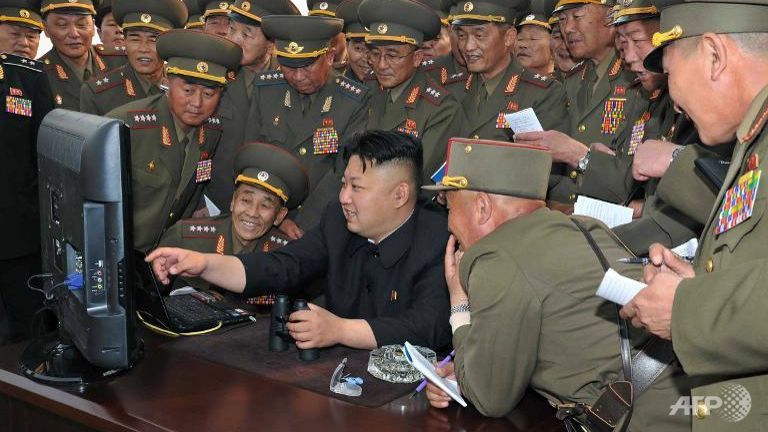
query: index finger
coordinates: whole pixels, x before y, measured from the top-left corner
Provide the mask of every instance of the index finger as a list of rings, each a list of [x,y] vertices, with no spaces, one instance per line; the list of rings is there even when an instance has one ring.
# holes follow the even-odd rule
[[[536,141],[544,139],[544,132],[521,132],[514,134],[514,138],[515,142],[526,141]]]

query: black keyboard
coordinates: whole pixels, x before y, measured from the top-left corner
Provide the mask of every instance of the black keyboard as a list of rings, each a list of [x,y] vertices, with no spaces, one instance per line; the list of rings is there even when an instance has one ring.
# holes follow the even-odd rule
[[[242,322],[249,319],[247,312],[219,302],[209,303],[204,302],[190,295],[181,295],[164,297],[164,302],[170,318],[179,331],[190,331],[201,330],[214,327],[219,321],[224,325],[232,324]]]

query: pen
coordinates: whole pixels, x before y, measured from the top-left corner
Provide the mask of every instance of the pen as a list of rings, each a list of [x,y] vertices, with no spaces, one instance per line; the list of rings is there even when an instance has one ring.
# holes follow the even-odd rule
[[[651,260],[647,256],[642,258],[621,258],[616,261],[618,262],[628,264],[638,264],[645,265],[652,264]],[[680,258],[688,263],[692,263],[695,257],[687,256],[681,256]]]
[[[447,365],[451,360],[455,354],[455,350],[452,350],[438,365],[438,367],[443,367]],[[412,399],[414,397],[425,388],[427,384],[427,382],[426,378],[421,380],[421,382],[414,392],[411,396]]]

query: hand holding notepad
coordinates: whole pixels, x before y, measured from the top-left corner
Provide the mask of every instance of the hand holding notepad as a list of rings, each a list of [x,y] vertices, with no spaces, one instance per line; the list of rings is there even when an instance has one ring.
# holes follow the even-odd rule
[[[440,377],[437,373],[434,366],[422,355],[418,352],[412,344],[406,341],[402,349],[407,361],[423,374],[426,379],[437,386],[465,408],[468,405],[462,397],[458,388],[458,385],[455,381]]]

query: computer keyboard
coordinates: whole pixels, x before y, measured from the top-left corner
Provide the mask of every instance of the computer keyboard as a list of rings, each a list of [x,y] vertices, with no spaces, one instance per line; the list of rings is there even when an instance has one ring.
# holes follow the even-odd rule
[[[170,318],[181,328],[198,329],[211,327],[220,322],[224,325],[238,323],[248,319],[247,312],[222,304],[217,305],[202,302],[190,295],[178,295],[164,298],[164,302]]]

